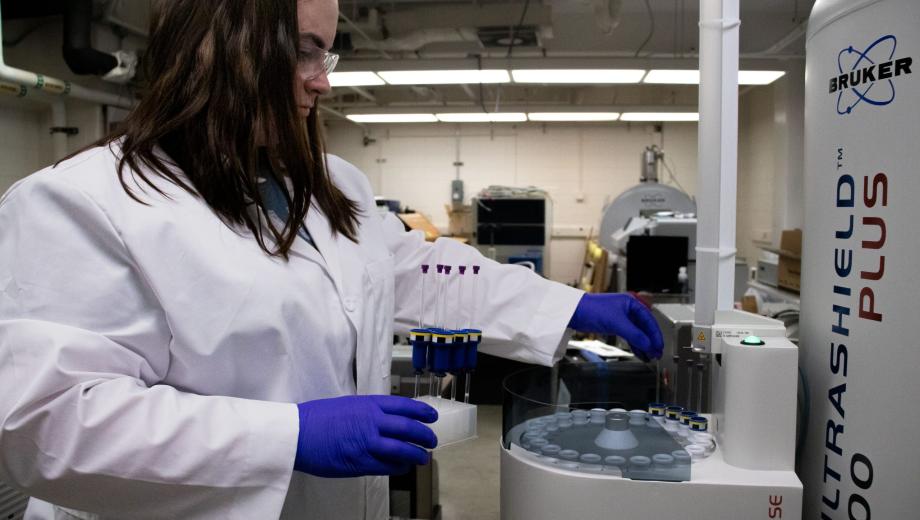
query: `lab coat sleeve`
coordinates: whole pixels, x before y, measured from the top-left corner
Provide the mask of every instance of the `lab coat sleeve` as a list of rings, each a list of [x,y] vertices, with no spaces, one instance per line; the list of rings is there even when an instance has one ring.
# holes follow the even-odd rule
[[[83,191],[67,182],[67,171],[41,172],[17,184],[0,203],[0,477],[31,495],[63,507],[119,518],[278,518],[291,477],[298,427],[296,405],[216,396],[195,395],[161,383],[169,369],[171,337],[166,317],[107,212]]]
[[[571,333],[567,325],[584,292],[543,278],[525,267],[498,263],[484,257],[477,249],[448,238],[440,238],[433,243],[426,242],[420,231],[406,232],[400,220],[389,213],[384,219],[385,239],[394,258],[396,285],[396,331],[404,333],[418,325],[420,312],[424,313],[425,326],[435,325],[436,317],[440,316],[441,325],[453,328],[475,328],[484,331],[480,351],[511,359],[550,366],[562,356]],[[457,265],[481,266],[480,275],[473,275],[471,268],[462,276],[457,274]],[[437,263],[454,266],[450,276],[437,275],[435,267]],[[425,277],[424,297],[422,293],[421,264],[431,265],[429,272]]]

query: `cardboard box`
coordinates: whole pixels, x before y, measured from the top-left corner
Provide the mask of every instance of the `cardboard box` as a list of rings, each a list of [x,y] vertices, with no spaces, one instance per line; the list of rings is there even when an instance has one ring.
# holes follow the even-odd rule
[[[436,227],[425,217],[419,213],[401,213],[397,215],[407,227],[412,230],[420,230],[424,232],[426,241],[435,241],[440,235]]]
[[[448,234],[455,237],[464,237],[468,239],[472,237],[473,233],[473,222],[472,207],[468,205],[444,205],[449,219]]]
[[[779,260],[777,268],[777,285],[781,288],[796,292],[800,292],[801,280],[801,260],[802,232],[800,229],[782,230],[779,249],[765,248],[767,250],[775,253],[779,255]]]
[[[745,295],[742,299],[741,306],[744,311],[757,314],[758,312],[758,306],[756,297],[752,295]]]

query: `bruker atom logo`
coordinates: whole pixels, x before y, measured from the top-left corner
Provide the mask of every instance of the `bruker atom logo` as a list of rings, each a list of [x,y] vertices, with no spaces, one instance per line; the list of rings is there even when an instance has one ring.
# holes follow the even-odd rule
[[[841,115],[850,114],[861,103],[876,106],[888,105],[895,99],[896,93],[893,78],[898,76],[911,74],[912,57],[894,58],[898,42],[894,35],[887,35],[879,38],[870,44],[863,50],[856,49],[851,45],[841,50],[837,56],[838,75],[829,80],[829,94],[837,93],[837,112]]]

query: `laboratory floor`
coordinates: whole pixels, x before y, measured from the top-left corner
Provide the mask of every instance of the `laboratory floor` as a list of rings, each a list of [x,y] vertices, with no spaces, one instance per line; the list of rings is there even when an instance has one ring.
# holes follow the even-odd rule
[[[435,456],[439,469],[439,498],[442,520],[498,520],[500,516],[500,472],[499,440],[501,433],[501,405],[479,405],[477,418],[478,434],[477,439],[437,450]]]

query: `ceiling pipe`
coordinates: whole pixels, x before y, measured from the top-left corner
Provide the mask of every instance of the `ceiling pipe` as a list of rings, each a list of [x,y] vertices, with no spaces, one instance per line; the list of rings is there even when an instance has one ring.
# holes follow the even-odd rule
[[[337,24],[337,33],[343,33],[360,30],[368,37],[373,37],[374,40],[380,40],[384,39],[384,30],[382,22],[380,18],[379,12],[376,8],[372,8],[367,11],[366,18],[350,20],[346,23],[344,17],[340,16],[340,20]]]
[[[478,97],[473,91],[469,84],[461,84],[461,88],[471,101],[478,101]]]
[[[785,36],[769,47],[761,51],[747,54],[753,56],[770,56],[778,54],[802,37],[807,33],[807,20],[801,23],[794,28]]]
[[[356,86],[345,87],[361,97],[373,103],[378,102],[375,96],[363,88]]]
[[[614,31],[621,23],[622,0],[592,0],[592,5],[593,11],[597,25],[605,35],[612,35]]]
[[[387,0],[385,4],[454,4],[469,4],[469,1],[457,0]],[[369,4],[376,4],[379,2],[369,2],[358,0],[342,0],[340,5]]]
[[[458,43],[475,42],[481,46],[476,30],[472,28],[457,28],[453,29],[422,29],[414,31],[400,38],[390,38],[383,40],[359,40],[353,41],[354,50],[362,50],[371,49],[381,51],[403,52],[412,53],[432,43]]]
[[[339,111],[329,107],[322,105],[317,106],[321,112],[324,112],[360,127],[363,128],[367,128],[364,124],[353,121],[347,118],[345,114]]]
[[[620,59],[631,60],[634,69],[636,63],[650,62],[666,60],[695,60],[699,59],[699,54],[694,52],[680,53],[669,53],[665,52],[643,55],[641,59],[636,59],[634,51],[549,51],[545,52],[537,51],[519,50],[515,49],[514,60],[519,58],[532,60],[539,59]],[[410,61],[427,61],[449,59],[455,60],[462,59],[469,59],[469,52],[426,52],[422,53],[400,53],[396,55],[389,55],[387,60]],[[802,54],[766,54],[759,52],[738,54],[741,59],[753,59],[779,61],[802,60],[806,57]],[[339,64],[337,70],[343,67],[364,62],[373,62],[373,59],[367,59],[360,56],[346,56]],[[485,50],[477,53],[484,59],[493,59],[498,60],[507,58],[507,51],[495,51]]]
[[[93,0],[72,0],[65,3],[63,18],[64,33],[63,38],[63,53],[64,59],[71,71],[79,75],[94,75],[100,77],[104,80],[122,84],[127,83],[136,75],[137,57],[135,53],[121,50],[111,53],[104,52],[94,49],[91,42],[93,5]]]
[[[115,106],[127,109],[132,108],[134,104],[133,100],[110,93],[90,89],[56,78],[6,65],[2,44],[2,23],[0,23],[0,81],[9,82],[39,91],[58,96],[67,96],[88,102]],[[0,21],[2,21],[2,2],[0,2]]]
[[[348,17],[339,10],[339,18],[342,20],[356,32],[366,40],[370,42],[375,42],[378,40],[373,40],[363,29]],[[392,56],[387,53],[385,49],[382,49],[378,47],[374,47],[374,50],[377,50],[380,54],[382,56],[387,59],[392,59]]]
[[[99,51],[93,48],[91,42],[93,0],[72,0],[65,3],[63,24],[64,30],[63,57],[72,72],[79,75],[92,75],[101,76],[106,74],[119,65],[117,58],[110,54]]]

